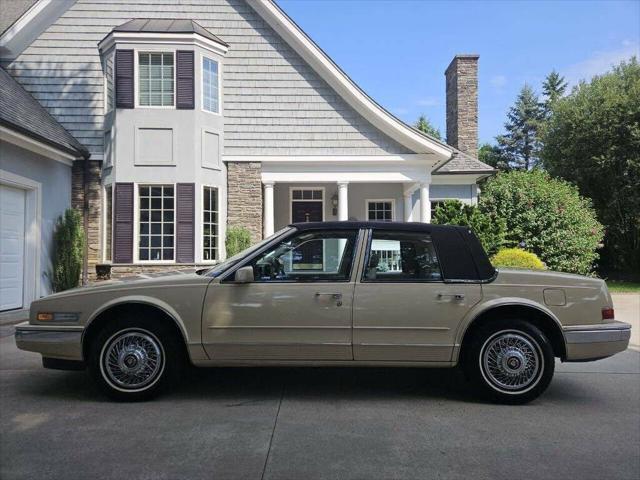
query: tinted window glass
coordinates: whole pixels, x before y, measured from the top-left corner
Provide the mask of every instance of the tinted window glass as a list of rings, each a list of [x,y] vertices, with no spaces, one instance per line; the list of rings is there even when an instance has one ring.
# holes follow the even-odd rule
[[[257,258],[251,264],[254,270],[254,277],[256,282],[284,281],[297,282],[320,281],[347,281],[350,276],[357,231],[303,231],[278,244]]]
[[[379,282],[404,282],[427,281],[441,281],[442,277],[436,252],[430,235],[425,233],[401,232],[374,232],[368,257],[368,263],[364,275],[364,281]]]

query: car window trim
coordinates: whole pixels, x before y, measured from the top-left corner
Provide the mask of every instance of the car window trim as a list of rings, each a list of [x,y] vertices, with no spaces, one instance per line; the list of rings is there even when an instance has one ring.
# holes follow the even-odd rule
[[[360,277],[360,283],[375,284],[412,284],[410,283],[421,284],[425,283],[434,284],[441,284],[448,283],[445,278],[442,269],[439,252],[437,247],[437,243],[432,237],[430,232],[406,232],[397,230],[382,228],[370,228],[369,233],[368,240],[365,251],[365,258],[362,265],[362,269]],[[369,261],[371,253],[371,247],[375,231],[380,232],[400,233],[419,234],[428,235],[431,239],[435,251],[438,259],[438,267],[440,272],[441,278],[440,280],[413,279],[405,280],[397,280],[393,281],[385,280],[380,281],[376,280],[369,280],[365,278],[366,267]]]
[[[350,269],[350,273],[346,279],[342,280],[316,280],[305,281],[291,280],[277,280],[265,282],[257,282],[259,281],[250,282],[250,284],[306,284],[319,283],[323,284],[336,283],[353,283],[354,266],[361,235],[363,229],[355,227],[350,229],[340,229],[345,232],[355,232],[356,236],[354,240],[354,250],[351,261]],[[259,255],[263,253],[278,242],[287,240],[293,236],[304,231],[294,228],[290,235],[278,237],[254,254],[240,262],[227,274],[220,278],[220,283],[233,284],[235,283],[233,279],[227,280],[227,277],[232,276],[239,269],[245,266],[253,260]],[[330,231],[335,231],[335,229],[327,228],[326,230],[318,229],[317,232]]]

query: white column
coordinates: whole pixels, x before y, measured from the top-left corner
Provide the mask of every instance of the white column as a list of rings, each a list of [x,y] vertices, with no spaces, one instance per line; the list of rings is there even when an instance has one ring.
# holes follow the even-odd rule
[[[430,223],[431,219],[431,205],[429,191],[429,183],[422,183],[420,186],[420,222],[425,223]]]
[[[348,182],[338,182],[338,221],[344,221],[348,220]]]
[[[413,192],[409,191],[409,192],[404,191],[404,220],[407,222],[413,222],[413,202],[412,200]]]
[[[264,199],[263,212],[264,216],[263,223],[263,230],[265,238],[273,234],[274,232],[274,183],[272,182],[265,183],[264,184]]]

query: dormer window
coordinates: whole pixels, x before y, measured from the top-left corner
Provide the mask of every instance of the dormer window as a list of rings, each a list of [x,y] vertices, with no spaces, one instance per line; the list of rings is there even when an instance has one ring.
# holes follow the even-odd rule
[[[219,113],[219,73],[218,62],[207,57],[203,57],[202,74],[202,104],[205,111],[213,113]]]
[[[138,55],[138,83],[139,105],[145,107],[170,107],[174,106],[174,77],[175,73],[174,64],[174,56],[173,52],[155,52],[151,53],[141,52]]]

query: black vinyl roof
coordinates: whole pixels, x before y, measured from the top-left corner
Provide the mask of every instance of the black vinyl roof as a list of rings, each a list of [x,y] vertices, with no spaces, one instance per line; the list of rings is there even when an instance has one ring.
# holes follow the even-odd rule
[[[86,148],[74,137],[27,91],[4,69],[0,66],[0,123],[6,127],[78,157],[88,158],[90,154]]]
[[[210,32],[193,20],[187,19],[147,19],[142,18],[131,20],[114,28],[112,32],[152,33],[196,33],[202,36],[228,47],[228,44],[215,35]]]
[[[435,230],[441,231],[454,230],[469,230],[465,227],[446,225],[441,225],[417,222],[393,222],[371,221],[330,221],[326,222],[305,222],[289,224],[299,230],[334,229],[349,229],[372,228],[389,230],[408,231],[420,231],[431,232]]]

